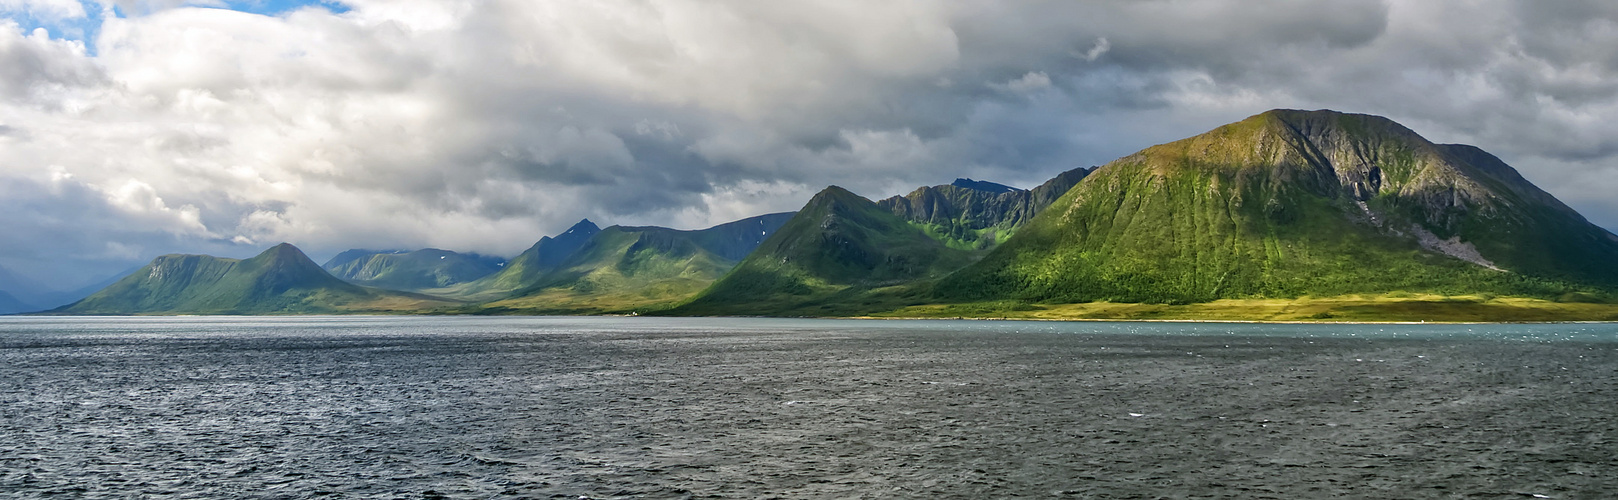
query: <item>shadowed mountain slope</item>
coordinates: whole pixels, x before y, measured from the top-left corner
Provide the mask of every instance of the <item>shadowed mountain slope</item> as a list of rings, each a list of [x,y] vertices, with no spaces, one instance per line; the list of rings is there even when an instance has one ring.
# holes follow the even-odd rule
[[[10,314],[36,311],[37,307],[24,303],[5,291],[0,291],[0,314]]]
[[[685,300],[705,288],[778,230],[794,214],[778,213],[749,218],[701,230],[688,231],[657,227],[634,227],[612,226],[597,233],[553,270],[539,277],[534,284],[514,294],[511,298],[495,301],[486,306],[490,312],[508,311],[574,313],[633,312],[638,310],[663,308]]]
[[[470,282],[460,284],[441,289],[427,290],[428,293],[471,300],[491,300],[509,295],[519,290],[533,286],[547,273],[552,271],[566,259],[586,244],[601,229],[588,219],[584,219],[556,236],[545,236],[528,249],[505,263],[499,271]]]
[[[929,235],[954,248],[966,250],[987,249],[1002,242],[1090,173],[1093,169],[1077,168],[1058,175],[1032,190],[1023,190],[989,182],[958,179],[952,184],[919,188],[905,196],[895,196],[877,202],[878,206],[915,223]]]
[[[492,274],[501,270],[505,263],[503,259],[430,248],[407,252],[402,251],[380,252],[361,250],[345,251],[326,263],[322,267],[338,278],[360,285],[399,290],[418,290],[444,287],[475,280]]]

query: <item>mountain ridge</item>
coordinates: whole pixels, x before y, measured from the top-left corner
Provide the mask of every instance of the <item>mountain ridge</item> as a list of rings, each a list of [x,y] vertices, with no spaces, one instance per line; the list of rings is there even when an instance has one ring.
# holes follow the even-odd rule
[[[1056,199],[1079,182],[1094,169],[1081,167],[1062,172],[1031,190],[1021,190],[998,184],[959,178],[952,184],[921,187],[904,196],[894,196],[876,202],[879,206],[920,225],[928,234],[952,247],[965,250],[987,249],[1002,242]],[[1006,188],[1002,190],[988,190],[971,187],[979,184],[987,184]]]
[[[445,287],[478,279],[500,271],[506,262],[502,259],[430,248],[411,251],[381,251],[350,250],[339,254],[321,267],[336,277],[360,285],[399,290],[421,290]]]
[[[173,254],[157,257],[148,265],[84,299],[47,312],[55,314],[294,314],[397,310],[447,306],[449,302],[423,296],[363,287],[345,282],[329,274],[294,246],[283,242],[247,259],[231,259],[201,255]]]
[[[550,271],[508,297],[483,305],[488,310],[505,312],[528,311],[579,313],[584,312],[631,312],[666,308],[689,298],[729,271],[737,262],[770,236],[794,214],[786,212],[761,215],[697,230],[679,230],[655,226],[611,226],[594,234],[580,248]]]
[[[528,249],[504,263],[499,271],[475,280],[442,289],[423,291],[434,294],[475,301],[496,299],[531,286],[544,275],[554,269],[586,243],[592,237],[601,231],[600,227],[586,218],[554,236],[544,236]]]

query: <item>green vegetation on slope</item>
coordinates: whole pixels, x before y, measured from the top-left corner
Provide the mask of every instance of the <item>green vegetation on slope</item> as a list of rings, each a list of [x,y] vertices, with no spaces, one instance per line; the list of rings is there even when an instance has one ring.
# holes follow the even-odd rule
[[[332,277],[292,245],[282,243],[250,259],[240,260],[197,255],[166,255],[89,297],[50,312],[61,314],[303,314],[368,311],[411,310],[450,305],[446,302],[427,297],[360,287]]]
[[[1062,304],[1046,304],[1011,301],[917,305],[869,315],[882,318],[973,318],[1065,320],[1238,321],[1289,322],[1527,322],[1554,321],[1618,321],[1618,305],[1552,301],[1515,297],[1498,297],[1487,295],[1446,296],[1396,292],[1388,294],[1286,299],[1223,299],[1205,303],[1170,304],[1097,302]]]
[[[357,250],[346,251],[321,266],[338,278],[360,285],[399,290],[419,290],[445,287],[478,279],[500,271],[505,263],[500,259],[429,248],[408,252],[377,252]]]
[[[1032,190],[1022,190],[988,182],[958,179],[952,184],[919,188],[904,197],[896,196],[877,202],[878,206],[914,223],[929,236],[953,248],[964,250],[978,250],[991,248],[1005,241],[1017,230],[1090,173],[1092,169],[1078,168],[1061,173]]]
[[[1150,148],[1101,167],[985,259],[941,281],[934,291],[942,300],[1011,300],[1058,303],[1095,302],[1195,303],[1227,298],[1323,296],[1401,291],[1454,295],[1476,293],[1552,298],[1576,294],[1601,294],[1602,275],[1587,274],[1568,280],[1513,266],[1520,261],[1495,249],[1544,247],[1545,242],[1527,240],[1518,220],[1555,209],[1522,193],[1539,192],[1530,185],[1496,186],[1467,170],[1467,164],[1387,119],[1329,112],[1270,112],[1188,139]],[[1422,230],[1433,232],[1436,240],[1460,234],[1448,247],[1460,256],[1475,243],[1483,258],[1506,266],[1507,273],[1439,253],[1415,235]],[[1617,247],[1580,246],[1585,255],[1618,256]],[[1588,243],[1587,231],[1541,236]],[[1499,224],[1487,232],[1464,229]],[[1572,224],[1566,216],[1548,216],[1567,225]]]
[[[534,284],[507,297],[469,310],[484,313],[534,313],[567,314],[647,312],[665,309],[689,299],[721,276],[777,230],[793,214],[780,213],[753,217],[701,230],[687,231],[656,227],[610,227],[596,234],[553,270],[537,278]]]
[[[471,301],[486,301],[505,297],[517,291],[535,285],[545,274],[550,272],[583,246],[601,229],[585,218],[567,230],[553,237],[542,237],[536,244],[505,263],[501,270],[473,281],[439,289],[422,290],[427,293]]]
[[[775,234],[731,271],[692,301],[671,312],[677,314],[792,314],[796,308],[871,300],[866,291],[937,277],[967,264],[973,256],[968,252],[948,247],[900,217],[840,187],[832,186],[819,193]]]

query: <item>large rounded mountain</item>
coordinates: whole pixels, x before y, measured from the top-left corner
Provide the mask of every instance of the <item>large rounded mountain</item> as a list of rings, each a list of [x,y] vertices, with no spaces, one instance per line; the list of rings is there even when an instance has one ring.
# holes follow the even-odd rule
[[[1053,302],[1199,302],[1225,298],[1290,297],[1394,292],[1493,293],[1545,297],[1609,295],[1618,287],[1618,236],[1592,224],[1495,157],[1473,146],[1436,144],[1384,117],[1326,111],[1274,110],[1186,139],[1149,148],[1099,168],[986,258],[942,280],[934,290],[944,298],[966,300],[1009,298]]]

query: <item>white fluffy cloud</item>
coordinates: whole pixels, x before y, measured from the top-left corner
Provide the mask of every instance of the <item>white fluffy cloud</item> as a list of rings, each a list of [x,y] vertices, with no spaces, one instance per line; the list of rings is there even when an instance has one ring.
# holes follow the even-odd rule
[[[59,20],[81,18],[86,16],[86,12],[79,0],[0,0],[0,12],[13,13],[20,13],[50,20]]]
[[[832,1],[816,2],[568,0],[346,0],[341,14],[313,6],[270,17],[177,1],[117,1],[89,13],[75,0],[0,0],[0,13],[44,19],[88,19],[100,28],[90,47],[0,19],[0,210],[17,215],[2,228],[19,237],[0,249],[0,265],[16,268],[115,268],[171,250],[247,255],[269,244],[288,240],[321,255],[352,247],[438,247],[509,255],[585,216],[602,222],[696,227],[796,207],[822,186],[835,183],[875,198],[966,175],[1028,186],[1068,168],[1091,165],[1274,107],[1331,108],[1388,115],[1437,140],[1474,143],[1496,153],[1603,225],[1618,226],[1614,161],[1618,154],[1618,48],[1618,10],[1604,2],[1400,1],[1171,0],[1148,2]]]

